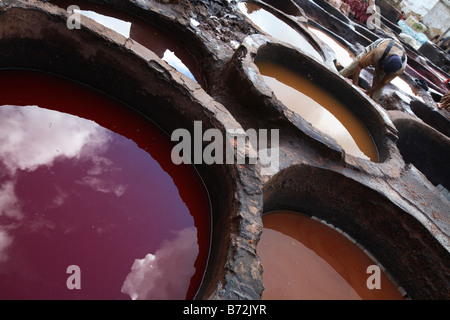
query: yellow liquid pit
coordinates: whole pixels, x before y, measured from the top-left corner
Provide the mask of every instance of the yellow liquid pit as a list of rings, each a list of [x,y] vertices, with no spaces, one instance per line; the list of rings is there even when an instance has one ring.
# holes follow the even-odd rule
[[[313,125],[317,129],[333,138],[338,142],[345,152],[354,156],[375,162],[378,162],[378,153],[372,137],[367,129],[361,121],[346,107],[329,93],[312,82],[292,71],[275,63],[266,61],[258,61],[256,64],[265,82],[271,87],[278,99],[282,102],[290,109],[298,114]]]
[[[346,67],[352,63],[355,57],[352,53],[343,46],[340,43],[324,32],[316,28],[310,27],[308,27],[309,30],[315,34],[318,38],[324,42],[333,50],[336,55],[337,60],[338,60],[343,67]]]
[[[362,250],[346,237],[334,229],[305,215],[292,212],[275,212],[263,216],[263,223],[264,227],[260,241],[257,247],[257,252],[260,257],[263,268],[263,282],[265,287],[262,298],[266,300],[404,300],[403,296],[397,288],[380,269],[377,280],[373,277],[375,273],[368,268],[377,264],[362,251]],[[371,286],[379,281],[379,289],[369,289],[367,282]]]
[[[265,32],[271,36],[279,40],[290,44],[315,58],[319,61],[323,61],[323,57],[308,40],[306,37],[302,35],[296,30],[273,14],[256,4],[243,2],[240,2],[237,7],[254,23]]]

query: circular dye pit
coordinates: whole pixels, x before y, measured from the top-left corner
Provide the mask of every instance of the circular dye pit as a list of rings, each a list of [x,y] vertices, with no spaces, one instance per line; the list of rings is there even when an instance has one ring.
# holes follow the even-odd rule
[[[324,61],[323,57],[307,38],[307,37],[273,14],[259,5],[257,4],[246,2],[240,2],[237,7],[256,25],[269,35],[279,40],[290,44],[320,61]]]
[[[377,274],[369,267],[377,265],[361,249],[341,233],[330,227],[305,215],[292,212],[272,212],[263,216],[263,232],[257,248],[263,267],[263,281],[265,288],[262,299],[271,300],[400,300],[404,298],[385,274],[381,270],[377,275],[378,279],[370,277]],[[379,286],[374,288],[378,281]]]
[[[74,12],[80,15],[80,20],[87,18],[91,19],[104,26],[118,33],[139,43],[152,51],[161,59],[177,70],[201,85],[205,90],[207,85],[198,62],[185,46],[168,32],[166,32],[154,26],[149,22],[143,19],[119,10],[107,5],[104,5],[85,0],[50,0],[50,3],[57,5],[63,9],[67,9],[73,6],[79,7]]]
[[[259,60],[255,62],[264,80],[267,84],[274,92],[278,99],[282,102],[290,109],[298,114],[313,125],[317,129],[335,139],[348,154],[374,162],[378,162],[378,154],[377,149],[371,135],[364,125],[347,107],[325,90],[305,78],[283,66],[273,62]]]
[[[356,56],[352,53],[344,46],[332,37],[323,31],[313,27],[308,27],[308,29],[331,48],[335,54],[338,62],[344,67],[346,67],[352,63],[355,57]]]
[[[150,121],[126,106],[92,89],[52,75],[29,71],[0,71],[0,142],[0,299],[192,299],[200,286],[208,259],[210,240],[210,208],[208,195],[194,167],[173,165],[170,157],[172,146],[169,136]],[[76,265],[79,271],[69,268]]]

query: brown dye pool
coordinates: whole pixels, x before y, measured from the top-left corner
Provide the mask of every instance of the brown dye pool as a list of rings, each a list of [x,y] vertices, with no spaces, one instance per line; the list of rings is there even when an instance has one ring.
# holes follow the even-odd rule
[[[129,108],[98,92],[65,79],[46,74],[28,71],[0,71],[0,299],[192,299],[201,283],[209,252],[210,234],[210,215],[209,198],[200,178],[192,166],[175,166],[170,157],[172,146],[169,136],[150,121]],[[67,273],[67,268],[72,265],[79,266],[81,290],[69,290],[66,283],[72,273]]]
[[[350,65],[353,61],[355,57],[352,53],[337,41],[326,33],[316,28],[312,27],[308,27],[309,30],[316,35],[316,36],[330,47],[336,55],[337,59],[343,67]]]
[[[81,15],[81,19],[87,17],[113,30],[127,38],[132,39],[151,50],[160,58],[177,70],[198,83],[204,88],[206,88],[206,84],[202,73],[197,61],[182,44],[167,33],[138,17],[126,13],[109,6],[99,4],[84,0],[51,0],[50,2],[64,9],[66,9],[73,5],[79,6],[80,10],[78,11]]]
[[[316,128],[334,138],[342,147],[347,153],[355,156],[377,162],[378,158],[377,149],[371,136],[367,129],[359,119],[346,107],[338,100],[326,91],[305,78],[290,70],[282,66],[272,62],[264,61],[257,61],[256,63],[264,80],[274,91],[278,99],[284,103],[288,108],[297,113],[312,124]]]
[[[265,288],[262,299],[274,300],[399,300],[404,298],[386,275],[380,272],[380,289],[369,289],[367,283],[369,278],[373,275],[373,271],[367,272],[369,266],[377,265],[364,252],[345,236],[334,229],[305,215],[291,212],[273,212],[263,216],[263,223],[264,227],[257,251],[263,266],[263,281]],[[375,280],[370,279],[368,283],[373,284]]]
[[[254,23],[269,35],[279,40],[290,44],[298,48],[314,57],[319,61],[323,61],[324,60],[322,56],[313,45],[309,42],[307,38],[303,35],[273,14],[256,4],[244,2],[240,2],[237,7]]]

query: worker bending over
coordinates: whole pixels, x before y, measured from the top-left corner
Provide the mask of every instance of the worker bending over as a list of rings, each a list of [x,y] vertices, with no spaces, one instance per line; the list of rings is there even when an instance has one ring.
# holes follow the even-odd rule
[[[379,100],[383,88],[395,78],[403,73],[406,68],[407,60],[406,51],[400,43],[392,39],[379,39],[364,49],[349,66],[340,71],[340,74],[345,77],[349,77],[353,76],[353,83],[358,87],[361,70],[367,67],[371,66],[375,68],[372,87],[370,90],[364,91],[375,100]]]

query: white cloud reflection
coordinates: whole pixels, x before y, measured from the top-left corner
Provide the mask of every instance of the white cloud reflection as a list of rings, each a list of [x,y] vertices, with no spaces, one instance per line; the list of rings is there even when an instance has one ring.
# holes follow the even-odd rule
[[[1,230],[0,228],[0,263],[6,261],[8,258],[7,251],[8,247],[13,243],[12,239],[5,230]]]
[[[56,158],[61,157],[73,158],[80,157],[83,148],[88,147],[92,150],[105,145],[109,138],[107,131],[92,121],[81,119],[75,116],[34,106],[19,107],[13,106],[1,106],[0,111],[0,159],[9,171],[10,175],[14,175],[17,170],[33,171],[42,165],[50,166]]]
[[[126,186],[122,184],[118,184],[114,181],[110,179],[104,180],[106,179],[93,176],[87,176],[76,182],[78,183],[89,186],[95,191],[103,193],[112,193],[119,197],[123,195],[126,191]]]
[[[110,131],[89,120],[82,119],[72,115],[33,106],[25,106],[21,107],[6,105],[0,107],[0,217],[6,217],[6,222],[0,223],[0,262],[5,262],[7,258],[7,250],[13,241],[11,234],[14,229],[19,227],[20,223],[25,218],[21,201],[16,192],[17,181],[23,172],[32,172],[43,166],[47,166],[50,170],[56,159],[86,159],[94,163],[91,170],[81,181],[97,191],[113,193],[117,196],[121,196],[125,191],[125,186],[117,184],[110,180],[102,181],[99,175],[107,170],[112,170],[114,164],[109,160],[100,156],[107,150],[112,139]],[[69,195],[65,192],[57,188],[53,201],[47,205],[47,209],[62,206]],[[41,221],[33,226],[30,225],[31,230],[38,231],[49,225],[49,221]],[[98,176],[90,176],[91,172]]]
[[[15,180],[11,180],[7,181],[0,185],[0,217],[4,216],[11,219],[18,220],[22,219],[23,215],[21,211],[19,199],[17,197],[15,193]]]
[[[164,242],[159,250],[154,254],[147,254],[145,258],[141,259],[136,259],[133,264],[131,270],[123,284],[121,292],[128,295],[134,300],[184,300],[189,287],[191,278],[195,272],[194,264],[199,252],[199,248],[197,242],[197,233],[195,227],[190,227],[177,232],[176,238],[171,241]]]

